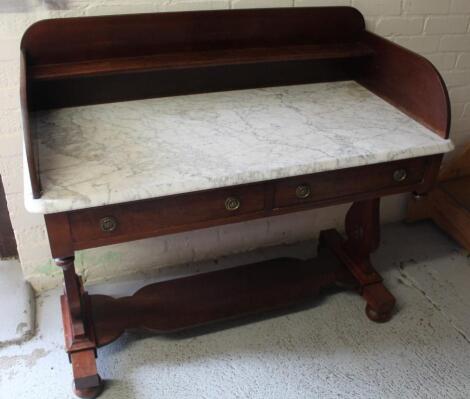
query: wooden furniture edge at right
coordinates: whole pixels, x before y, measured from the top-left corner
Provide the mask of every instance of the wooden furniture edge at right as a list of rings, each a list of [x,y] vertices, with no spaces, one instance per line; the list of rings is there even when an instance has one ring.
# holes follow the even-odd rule
[[[470,211],[457,202],[455,199],[438,185],[429,194],[421,196],[415,196],[409,199],[406,222],[411,223],[423,220],[430,219],[440,227],[443,231],[447,233],[469,252],[470,250]]]
[[[447,163],[439,175],[439,181],[433,190],[424,195],[416,195],[409,200],[406,222],[411,223],[422,220],[430,219],[453,238],[465,249],[470,252],[470,166],[470,145],[461,154]]]

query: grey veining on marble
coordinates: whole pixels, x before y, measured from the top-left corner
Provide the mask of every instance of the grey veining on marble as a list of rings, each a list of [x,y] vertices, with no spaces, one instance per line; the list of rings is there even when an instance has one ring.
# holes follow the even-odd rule
[[[32,115],[32,125],[38,134],[41,178],[43,189],[43,197],[34,201],[26,178],[26,208],[34,213],[51,213],[151,198],[331,170],[447,152],[453,148],[451,141],[443,139],[356,83],[350,81],[221,92],[77,107],[41,112]]]

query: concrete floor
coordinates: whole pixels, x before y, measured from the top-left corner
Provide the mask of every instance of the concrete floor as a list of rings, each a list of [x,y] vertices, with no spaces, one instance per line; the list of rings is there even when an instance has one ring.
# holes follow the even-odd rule
[[[35,324],[34,317],[35,308],[34,303],[34,293],[30,285],[24,281],[19,261],[13,258],[6,260],[0,260],[0,307],[1,311],[0,315],[0,348],[13,344],[22,342],[28,340],[34,333],[34,328]]]
[[[222,398],[362,398],[470,398],[470,257],[430,223],[421,223],[411,226],[391,225],[384,228],[381,248],[373,259],[398,301],[397,313],[390,322],[382,325],[372,323],[364,316],[364,301],[353,293],[339,293],[325,298],[312,308],[268,319],[259,319],[249,324],[206,330],[204,334],[168,337],[127,334],[113,344],[99,351],[98,366],[108,386],[101,398],[217,399]],[[38,332],[36,337],[26,343],[0,348],[0,399],[39,398],[70,398],[71,372],[64,352],[58,301],[59,290],[43,294],[38,300],[37,308]],[[90,291],[124,293],[148,282],[150,278],[146,277],[123,284],[116,283],[93,287]],[[294,247],[286,250],[298,252]]]

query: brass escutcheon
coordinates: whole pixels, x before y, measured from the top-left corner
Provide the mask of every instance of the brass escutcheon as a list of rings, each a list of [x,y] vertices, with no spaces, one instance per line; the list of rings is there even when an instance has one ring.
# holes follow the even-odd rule
[[[113,217],[105,217],[100,219],[100,229],[104,232],[111,232],[117,229],[117,220]]]
[[[407,176],[407,171],[404,169],[399,169],[394,171],[393,176],[394,181],[399,182],[406,180]]]
[[[225,201],[225,206],[226,210],[230,211],[234,211],[239,209],[241,204],[240,200],[238,198],[232,197],[228,197]]]
[[[305,199],[309,197],[311,194],[311,189],[309,185],[307,184],[300,184],[296,189],[296,194],[297,198],[301,199]]]

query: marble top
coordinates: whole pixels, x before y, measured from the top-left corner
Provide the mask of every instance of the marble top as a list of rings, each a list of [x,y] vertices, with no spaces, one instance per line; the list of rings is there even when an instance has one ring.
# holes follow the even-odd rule
[[[59,109],[32,114],[32,126],[38,136],[40,166],[43,196],[33,200],[27,175],[25,202],[28,210],[35,213],[51,213],[152,198],[357,166],[447,152],[453,148],[452,143],[440,137],[356,83],[348,81],[200,94]]]

